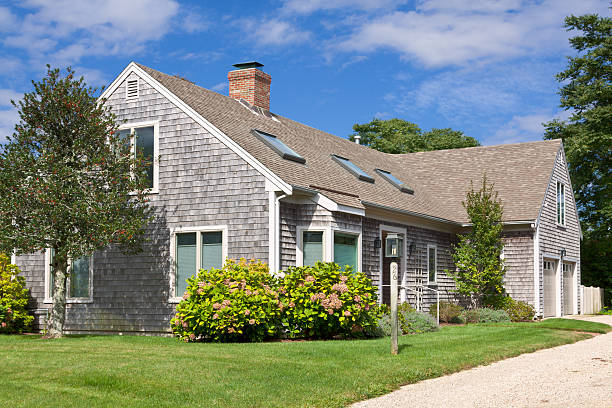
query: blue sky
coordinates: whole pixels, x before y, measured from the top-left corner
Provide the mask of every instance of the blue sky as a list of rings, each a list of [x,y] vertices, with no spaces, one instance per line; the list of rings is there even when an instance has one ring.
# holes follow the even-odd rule
[[[384,119],[398,117],[415,123],[425,130],[448,127],[462,131],[488,145],[542,139],[542,122],[568,115],[560,109],[555,74],[564,69],[567,55],[574,55],[567,41],[570,35],[562,27],[564,16],[591,13],[610,16],[609,2],[592,0],[554,0],[532,1],[508,0],[416,0],[300,0],[207,2],[164,0],[42,0],[0,1],[0,140],[11,133],[18,116],[8,101],[32,89],[30,80],[42,78],[47,63],[59,67],[71,66],[93,86],[108,85],[132,59],[168,74],[179,74],[201,86],[227,94],[227,73],[234,63],[255,60],[265,64],[263,70],[272,76],[271,111],[345,138],[351,132],[353,123],[365,123],[376,117]]]

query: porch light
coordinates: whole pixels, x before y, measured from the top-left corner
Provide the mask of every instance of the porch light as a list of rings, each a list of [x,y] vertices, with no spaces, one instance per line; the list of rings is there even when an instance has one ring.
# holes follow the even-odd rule
[[[560,251],[560,257],[562,257],[562,258],[566,256],[566,249],[564,248],[563,247]]]
[[[387,234],[386,240],[385,257],[392,258],[397,258],[403,255],[403,238],[397,234]]]
[[[378,237],[376,237],[374,241],[374,248],[376,249],[380,249],[381,247],[381,243],[382,245],[381,239]]]

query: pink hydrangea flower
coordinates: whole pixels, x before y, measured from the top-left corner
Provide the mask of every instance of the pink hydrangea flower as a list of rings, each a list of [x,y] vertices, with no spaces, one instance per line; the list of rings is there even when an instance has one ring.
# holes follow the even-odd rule
[[[192,333],[189,335],[190,340],[194,341],[193,340],[195,339],[195,335],[196,334]]]
[[[185,328],[189,327],[188,326],[188,323],[183,321],[182,323],[182,327]]]
[[[332,286],[332,290],[342,293],[348,292],[349,289],[347,285],[343,283],[337,283]]]
[[[235,329],[230,327],[228,330],[228,334],[229,332],[230,334],[235,332]]]
[[[249,309],[245,309],[244,314],[246,315],[244,316],[249,316],[251,312],[250,311]]]
[[[349,317],[347,316],[351,316],[351,315],[350,311],[347,310],[343,312],[344,316]]]
[[[6,322],[2,322],[1,325],[2,328],[5,328],[7,326]]]
[[[357,302],[361,302],[362,299],[361,296],[357,295],[354,297],[354,301]]]
[[[184,293],[182,298],[185,300],[189,299],[190,295],[187,291],[185,292]]]
[[[247,322],[251,325],[255,324],[255,319],[251,319]]]
[[[221,308],[221,304],[217,303],[214,303],[213,305],[213,309],[217,310]]]
[[[340,279],[342,282],[346,282],[348,279],[348,277],[344,275],[342,275],[341,274]]]
[[[213,320],[214,318],[215,320],[219,318],[219,316],[216,312],[213,316]]]
[[[307,277],[306,275],[305,282],[311,283],[315,281],[315,278],[313,276],[309,275]]]
[[[288,306],[292,308],[295,307],[295,303],[292,301],[290,302],[289,302]]]

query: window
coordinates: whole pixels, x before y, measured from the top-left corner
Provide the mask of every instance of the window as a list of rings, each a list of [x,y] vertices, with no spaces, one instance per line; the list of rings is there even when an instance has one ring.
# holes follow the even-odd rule
[[[374,183],[375,180],[369,175],[355,164],[348,159],[334,154],[331,155],[333,160],[340,164],[343,167],[358,178],[363,181]]]
[[[427,249],[428,251],[427,265],[428,269],[428,279],[431,284],[437,282],[437,247],[433,245],[428,245]]]
[[[278,154],[284,159],[293,161],[304,164],[307,161],[301,156],[282,142],[282,141],[275,136],[271,134],[262,131],[256,130],[252,130],[252,133],[265,144],[273,150]]]
[[[323,261],[323,231],[302,231],[302,254],[303,258],[302,265],[305,266],[310,265],[314,265],[318,261]]]
[[[89,303],[92,299],[93,256],[84,256],[76,260],[69,260],[69,275],[67,281],[67,290],[66,297],[68,302],[76,303],[85,301]],[[54,249],[47,249],[45,257],[45,298],[44,302],[48,303],[52,301],[53,288],[54,284],[54,276],[52,272],[51,264],[53,261],[54,253]]]
[[[565,224],[565,186],[561,181],[557,181],[556,207],[557,219],[557,224],[564,226]]]
[[[174,267],[175,271],[172,286],[172,291],[175,298],[182,296],[186,289],[187,285],[187,279],[195,275],[201,269],[222,268],[226,256],[225,227],[204,227],[187,230],[182,230],[174,234]]]
[[[401,191],[405,193],[412,194],[414,194],[414,190],[411,189],[402,182],[391,173],[387,171],[379,169],[375,169],[376,172],[396,187]]]
[[[127,125],[121,128],[119,132],[120,138],[128,140],[131,134],[135,135],[131,141],[132,144],[131,149],[134,155],[141,154],[147,163],[146,174],[148,185],[152,192],[156,192],[158,187],[158,175],[159,169],[157,157],[158,155],[158,125],[154,122],[147,125]]]
[[[354,272],[359,270],[358,247],[359,236],[357,235],[338,232],[334,232],[334,262],[344,268],[347,265],[352,267]]]

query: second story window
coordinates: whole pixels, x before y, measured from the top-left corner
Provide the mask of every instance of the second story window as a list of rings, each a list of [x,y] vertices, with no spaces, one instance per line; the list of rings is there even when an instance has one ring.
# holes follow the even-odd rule
[[[565,184],[557,180],[556,199],[556,210],[557,218],[556,220],[557,224],[564,226],[565,224]]]
[[[134,136],[131,140],[131,150],[134,155],[138,154],[142,154],[147,164],[146,172],[147,184],[148,188],[150,188],[152,192],[156,192],[158,188],[158,162],[157,158],[158,154],[158,125],[155,123],[148,123],[150,124],[128,125],[122,126],[119,132],[121,138],[129,138],[132,133]]]

